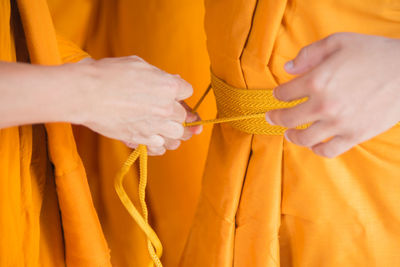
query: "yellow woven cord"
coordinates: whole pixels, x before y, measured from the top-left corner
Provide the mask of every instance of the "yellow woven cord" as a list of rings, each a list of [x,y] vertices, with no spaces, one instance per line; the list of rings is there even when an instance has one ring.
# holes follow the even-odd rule
[[[210,124],[224,123],[229,122],[233,127],[250,134],[277,135],[283,135],[287,128],[279,126],[275,126],[268,124],[265,120],[265,113],[270,110],[285,108],[289,108],[304,102],[306,98],[290,102],[285,102],[277,100],[273,95],[273,89],[260,89],[256,90],[248,89],[241,89],[230,86],[220,79],[211,73],[211,83],[207,89],[193,109],[195,113],[212,88],[216,98],[218,114],[220,118],[183,123],[187,127]],[[299,129],[306,129],[310,124],[306,124],[295,128]],[[396,124],[400,126],[400,122]]]
[[[252,134],[277,135],[281,135],[286,131],[284,127],[269,125],[265,120],[265,113],[271,109],[288,108],[300,103],[305,100],[289,102],[282,102],[275,99],[271,89],[263,90],[252,90],[235,88],[228,85],[212,74],[212,80],[211,84],[195,106],[193,111],[196,112],[201,103],[212,88],[216,97],[217,107],[220,118],[189,123],[184,123],[185,127],[208,124],[212,124],[228,122],[234,127],[242,131]],[[119,172],[115,181],[115,188],[121,201],[129,213],[146,235],[148,243],[148,250],[154,265],[158,267],[162,266],[160,259],[162,252],[162,244],[154,231],[148,223],[148,212],[145,200],[145,192],[147,181],[147,149],[145,145],[140,145],[137,149],[132,152]],[[140,165],[139,197],[143,215],[137,210],[125,191],[122,184],[124,178],[137,159],[139,159]]]
[[[185,123],[184,126],[188,127],[197,125],[212,124],[229,122],[233,127],[244,132],[252,134],[275,135],[283,135],[286,128],[279,126],[274,126],[267,123],[265,119],[265,114],[268,110],[286,108],[292,107],[306,100],[305,99],[289,102],[278,101],[273,95],[273,89],[261,89],[255,90],[245,89],[241,89],[230,86],[211,73],[211,84],[194,108],[194,112],[196,111],[212,87],[215,95],[218,113],[220,118],[189,123]],[[304,128],[307,126],[302,126],[298,128]]]
[[[154,231],[148,223],[148,212],[145,197],[145,191],[147,183],[147,148],[143,145],[139,145],[137,149],[132,152],[117,175],[115,182],[115,189],[121,201],[131,216],[136,222],[140,228],[145,234],[147,238],[148,250],[151,258],[155,266],[162,267],[160,259],[162,255],[162,244]],[[140,213],[135,207],[125,191],[122,184],[124,178],[132,166],[139,157],[140,170],[139,189],[138,188],[140,202],[142,210],[143,216]]]
[[[220,118],[187,123],[182,124],[186,127],[209,124],[229,122],[233,127],[250,134],[277,135],[283,135],[286,128],[279,126],[275,126],[268,124],[265,120],[265,113],[270,110],[292,107],[306,100],[305,99],[289,102],[283,102],[276,99],[273,95],[272,89],[258,90],[240,89],[230,86],[212,74],[211,79],[211,83],[203,95],[195,106],[192,112],[196,111],[212,88],[216,98],[217,108]],[[119,172],[115,181],[115,188],[121,201],[129,213],[136,222],[147,237],[148,249],[151,258],[153,262],[150,266],[162,267],[161,258],[163,248],[161,243],[155,232],[148,223],[148,212],[145,197],[145,192],[147,181],[147,148],[143,145],[139,145],[137,149],[132,152]],[[123,179],[137,159],[139,159],[140,165],[139,197],[143,215],[137,210],[128,196],[123,187]],[[305,125],[297,128],[305,128],[309,125]]]

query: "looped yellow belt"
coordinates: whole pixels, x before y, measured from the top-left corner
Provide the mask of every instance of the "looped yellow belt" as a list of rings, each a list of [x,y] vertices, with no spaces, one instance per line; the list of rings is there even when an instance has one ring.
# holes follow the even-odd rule
[[[265,120],[265,113],[270,110],[275,109],[288,108],[296,105],[305,100],[289,102],[278,101],[273,95],[272,89],[258,90],[241,89],[230,86],[212,74],[211,75],[211,84],[195,106],[192,112],[196,112],[198,108],[212,87],[216,98],[219,119],[206,120],[189,123],[184,123],[185,127],[200,125],[222,123],[228,122],[235,128],[241,131],[251,134],[276,135],[281,135],[285,132],[285,127],[269,125]],[[129,213],[145,234],[147,238],[149,254],[155,266],[160,267],[162,266],[160,259],[162,252],[162,246],[160,241],[156,234],[148,222],[148,212],[145,200],[145,192],[147,181],[147,150],[144,145],[140,145],[137,149],[132,152],[119,172],[115,181],[115,188],[121,201]],[[142,215],[135,207],[123,188],[122,182],[128,171],[138,158],[140,163],[139,197],[142,210]]]
[[[206,96],[212,88],[215,96],[219,118],[211,120],[207,120],[190,123],[185,123],[185,126],[191,126],[202,125],[210,123],[212,124],[229,122],[234,128],[250,134],[273,135],[283,135],[286,128],[280,126],[276,126],[268,124],[265,119],[265,112],[275,109],[290,108],[304,101],[304,99],[290,102],[285,102],[277,100],[273,94],[273,89],[259,89],[255,90],[251,89],[243,89],[232,87],[211,73],[211,84],[205,93],[195,107],[194,110],[195,112]]]

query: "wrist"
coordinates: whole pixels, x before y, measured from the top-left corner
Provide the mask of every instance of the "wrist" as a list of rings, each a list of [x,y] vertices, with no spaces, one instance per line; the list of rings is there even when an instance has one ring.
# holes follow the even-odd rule
[[[64,112],[65,121],[75,124],[85,124],[91,120],[92,114],[96,100],[96,85],[97,81],[96,76],[96,68],[91,64],[92,60],[90,59],[85,59],[81,63],[67,64],[59,67],[63,69],[62,73],[67,77],[69,86],[65,87],[66,92],[63,93],[66,98],[64,101],[62,98],[59,99],[65,103],[65,114]]]

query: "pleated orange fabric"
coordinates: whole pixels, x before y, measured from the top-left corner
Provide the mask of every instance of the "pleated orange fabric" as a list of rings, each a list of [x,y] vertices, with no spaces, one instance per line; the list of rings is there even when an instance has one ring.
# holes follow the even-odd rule
[[[234,129],[228,124],[214,126],[199,204],[180,266],[236,267],[259,266],[267,267],[274,266],[400,266],[400,193],[400,127],[395,127],[335,159],[327,159],[314,155],[310,150],[286,142],[282,136],[268,136],[247,134]],[[307,0],[206,0],[206,26],[208,49],[214,74],[234,87],[253,89],[272,88],[291,79],[283,68],[285,62],[295,57],[302,47],[338,31],[358,32],[400,38],[400,5],[398,1],[324,0],[319,1]]]
[[[195,87],[194,95],[188,102],[193,106],[209,83],[209,60],[207,54],[203,21],[204,11],[203,0],[153,0],[149,1],[99,0],[84,1],[83,11],[79,1],[48,0],[56,27],[59,32],[79,43],[81,39],[87,39],[81,46],[95,58],[115,56],[125,56],[134,54],[142,57],[150,63],[171,73],[178,73]],[[199,195],[201,180],[211,132],[211,128],[205,128],[204,133],[183,144],[177,151],[169,152],[164,157],[149,157],[149,181],[147,197],[151,222],[165,247],[162,259],[164,266],[177,266],[191,225]],[[144,236],[121,204],[114,190],[114,177],[131,151],[121,142],[105,138],[82,127],[74,127],[77,144],[88,174],[89,184],[105,235],[111,250],[111,260],[114,266],[147,266],[149,259]],[[139,207],[137,196],[138,173],[137,169],[130,172],[125,179],[125,187],[135,204]],[[212,96],[206,100],[200,111],[204,117],[214,117],[216,112]],[[79,24],[87,21],[86,17],[92,17],[88,26]],[[90,12],[86,9],[88,1],[94,7]],[[80,39],[86,32],[90,34]]]
[[[77,152],[71,126],[59,123],[42,125],[14,127],[0,130],[0,208],[0,266],[110,266],[109,252],[91,197],[83,165]],[[18,0],[17,2],[31,64],[57,65],[62,63],[62,59],[72,61],[81,59],[88,55],[64,40],[57,41],[46,1],[42,0]],[[15,48],[10,23],[11,6],[9,0],[1,0],[0,43],[1,60],[16,61]],[[13,5],[13,13],[17,6]]]
[[[93,12],[95,11],[97,0],[47,0],[50,12],[52,16],[54,25],[56,29],[57,33],[59,33],[66,37],[80,47],[83,47],[86,43],[88,34],[91,27],[91,21]]]

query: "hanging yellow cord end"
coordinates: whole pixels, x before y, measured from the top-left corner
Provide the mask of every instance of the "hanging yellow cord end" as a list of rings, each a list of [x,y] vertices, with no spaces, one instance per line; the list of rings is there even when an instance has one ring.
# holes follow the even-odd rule
[[[115,189],[122,203],[131,216],[136,222],[140,228],[145,234],[147,238],[148,249],[151,259],[156,267],[162,267],[162,264],[160,260],[163,250],[161,242],[154,231],[148,223],[148,212],[145,200],[145,191],[147,183],[147,148],[143,145],[139,145],[137,149],[132,152],[117,175],[115,182]],[[123,187],[123,180],[133,164],[135,163],[137,159],[139,159],[140,167],[139,194],[139,198],[142,209],[143,217],[133,204]]]

